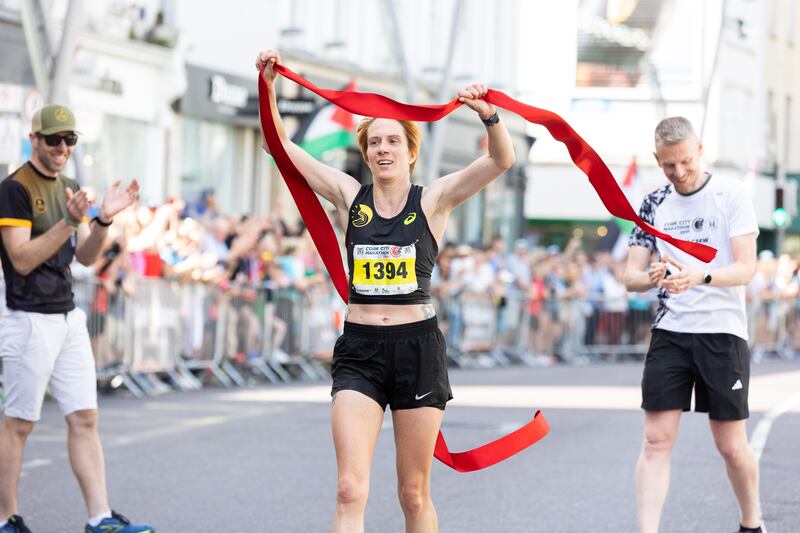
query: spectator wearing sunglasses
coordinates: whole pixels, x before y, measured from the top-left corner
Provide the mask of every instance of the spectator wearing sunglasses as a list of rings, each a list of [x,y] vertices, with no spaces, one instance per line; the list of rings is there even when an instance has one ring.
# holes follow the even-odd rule
[[[84,497],[89,517],[85,532],[145,533],[154,531],[152,527],[132,524],[123,516],[111,511],[107,499],[104,459],[98,433],[95,365],[84,312],[76,307],[73,299],[70,267],[73,257],[87,267],[98,259],[114,216],[138,200],[138,185],[135,180],[124,190],[117,181],[105,194],[97,215],[89,223],[85,220],[90,201],[74,180],[61,175],[79,138],[74,115],[66,106],[48,105],[34,113],[31,135],[32,155],[30,160],[0,183],[0,256],[6,283],[7,310],[0,319],[0,356],[3,362],[7,395],[3,422],[0,428],[0,533],[23,533],[32,531],[17,514],[16,496],[25,442],[39,417],[48,384],[67,421],[69,458]],[[74,528],[66,523],[63,529]]]

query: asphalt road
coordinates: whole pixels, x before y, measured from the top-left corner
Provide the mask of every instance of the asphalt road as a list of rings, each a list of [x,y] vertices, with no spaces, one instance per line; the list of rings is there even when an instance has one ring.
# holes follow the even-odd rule
[[[334,504],[336,470],[330,434],[328,383],[285,386],[263,386],[233,390],[210,389],[140,401],[123,395],[101,397],[101,430],[105,448],[112,506],[129,517],[154,523],[159,533],[216,532],[328,532]],[[461,475],[436,462],[433,469],[432,490],[442,532],[635,532],[634,469],[641,438],[642,416],[638,408],[641,367],[638,363],[576,367],[521,368],[451,371],[456,399],[449,405],[442,428],[452,451],[470,448],[500,436],[530,419],[536,409],[542,409],[552,427],[550,435],[518,456],[484,471]],[[767,437],[760,456],[763,513],[770,533],[800,533],[800,362],[772,361],[753,366],[749,431]],[[673,458],[672,481],[662,523],[664,532],[731,532],[737,529],[737,508],[725,476],[723,463],[714,449],[705,415],[685,414]],[[20,490],[20,511],[35,533],[81,532],[86,518],[78,487],[70,471],[65,448],[65,425],[55,404],[49,401],[27,448]],[[395,496],[394,445],[391,436],[391,419],[388,415],[375,457],[367,516],[367,532],[403,532],[402,515]]]

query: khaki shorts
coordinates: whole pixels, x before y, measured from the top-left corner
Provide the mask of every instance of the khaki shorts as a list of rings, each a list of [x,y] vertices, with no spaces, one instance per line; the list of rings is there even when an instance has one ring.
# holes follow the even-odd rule
[[[39,420],[46,390],[48,386],[65,416],[77,411],[97,408],[96,378],[95,365],[86,324],[86,315],[81,309],[76,308],[66,314],[41,314],[7,309],[0,321],[0,355],[3,365],[3,385],[6,394],[5,416],[31,421]]]

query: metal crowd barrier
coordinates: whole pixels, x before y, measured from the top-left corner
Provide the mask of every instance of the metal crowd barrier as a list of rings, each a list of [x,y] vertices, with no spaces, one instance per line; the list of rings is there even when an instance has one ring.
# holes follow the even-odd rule
[[[531,366],[546,364],[559,360],[570,363],[606,360],[615,361],[623,357],[641,359],[646,352],[655,308],[657,304],[655,297],[637,296],[625,302],[607,302],[601,298],[559,299],[552,298],[535,300],[513,295],[497,298],[489,294],[464,292],[438,298],[437,307],[448,341],[449,357],[453,364],[460,367],[491,366],[519,363]]]
[[[771,356],[787,359],[793,359],[800,350],[800,298],[768,294],[760,297],[750,297],[748,301],[748,325],[752,360],[759,361],[766,357]]]
[[[258,286],[214,285],[145,278],[136,281],[134,293],[128,294],[120,287],[98,279],[74,281],[75,302],[86,312],[100,386],[125,387],[137,396],[155,395],[171,390],[194,390],[214,380],[224,387],[243,386],[260,379],[272,383],[328,378],[332,347],[343,326],[344,307],[331,285],[315,285],[303,291],[276,288],[266,284]],[[532,300],[510,294],[500,298],[484,293],[461,292],[436,296],[435,302],[440,325],[448,341],[448,356],[452,365],[464,368],[513,365],[541,366],[560,361],[573,364],[629,358],[641,360],[646,352],[657,303],[653,295],[630,295],[624,300],[573,298]],[[748,299],[749,337],[754,362],[766,357],[794,358],[800,350],[800,298],[768,296]]]
[[[530,300],[519,296],[509,295],[499,298],[486,294],[463,292],[456,295],[439,296],[436,303],[440,321],[448,339],[449,358],[454,365],[461,367],[492,366],[518,363],[533,366],[562,361],[567,363],[612,362],[624,359],[643,360],[649,346],[651,329],[658,303],[654,294],[630,294],[623,300],[609,300],[602,298],[576,298]],[[765,357],[794,358],[800,351],[800,297],[773,297],[749,299],[747,306],[750,345],[753,360],[757,362]]]
[[[193,391],[212,379],[225,387],[244,386],[259,378],[274,383],[303,379],[324,379],[330,376],[325,364],[341,325],[335,318],[341,314],[331,306],[332,290],[326,287],[300,291],[274,288],[267,284],[258,286],[212,285],[201,283],[183,283],[162,279],[145,278],[136,280],[134,294],[126,295],[121,289],[98,280],[75,280],[74,287],[76,304],[86,311],[89,330],[97,363],[98,381],[113,387],[124,386],[137,396],[153,395],[175,389]]]

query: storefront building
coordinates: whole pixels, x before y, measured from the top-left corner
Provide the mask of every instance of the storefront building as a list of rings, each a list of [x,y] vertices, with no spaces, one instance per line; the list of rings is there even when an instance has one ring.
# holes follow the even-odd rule
[[[69,89],[69,104],[75,111],[81,136],[79,160],[75,161],[82,183],[102,192],[117,179],[126,183],[134,179],[140,182],[142,202],[156,206],[167,198],[166,177],[167,148],[172,126],[172,112],[168,104],[183,90],[182,68],[172,49],[145,43],[119,39],[83,32],[78,40],[81,44],[74,57]]]
[[[179,161],[176,171],[180,195],[191,204],[197,202],[205,194],[213,193],[222,211],[226,213],[262,215],[269,211],[271,202],[271,160],[262,152],[258,116],[258,96],[255,76],[249,79],[194,65],[186,65],[187,85],[185,94],[176,105],[179,135],[171,148]]]
[[[0,56],[0,180],[17,168],[30,157],[30,144],[28,136],[32,114],[43,102],[41,95],[36,91],[23,31],[18,14],[7,10],[0,5],[0,47],[4,51]]]

